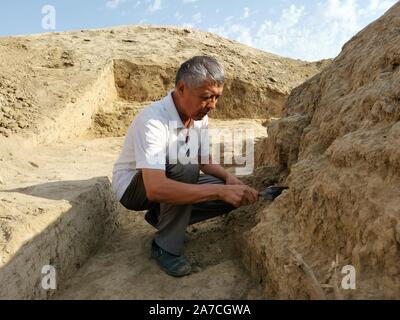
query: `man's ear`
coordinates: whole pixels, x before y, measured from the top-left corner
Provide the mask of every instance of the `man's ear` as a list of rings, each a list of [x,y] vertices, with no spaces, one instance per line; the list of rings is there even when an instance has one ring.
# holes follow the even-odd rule
[[[182,80],[180,81],[179,81],[176,87],[176,89],[180,96],[183,96],[185,90],[187,89],[185,84]]]

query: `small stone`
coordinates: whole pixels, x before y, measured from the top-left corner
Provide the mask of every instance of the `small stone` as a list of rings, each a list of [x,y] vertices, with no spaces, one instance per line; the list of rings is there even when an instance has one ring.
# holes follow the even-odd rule
[[[36,168],[39,168],[39,165],[33,162],[29,161],[28,163],[32,166]]]
[[[11,108],[3,106],[1,109],[4,113],[8,113],[7,114],[11,112]]]
[[[71,103],[76,103],[77,99],[75,98],[71,98]]]
[[[16,130],[18,128],[18,124],[15,122],[10,122],[8,125],[8,129],[14,130],[12,129]]]
[[[18,127],[22,129],[26,128],[28,125],[28,123],[27,122],[22,120],[23,121],[19,121],[18,123]]]
[[[375,102],[371,110],[371,114],[377,118],[379,118],[379,116],[383,106],[382,107],[382,102],[378,100],[378,101]]]
[[[395,113],[396,109],[396,107],[395,106],[391,104],[388,104],[383,107],[383,111],[387,113],[387,114],[391,114]]]

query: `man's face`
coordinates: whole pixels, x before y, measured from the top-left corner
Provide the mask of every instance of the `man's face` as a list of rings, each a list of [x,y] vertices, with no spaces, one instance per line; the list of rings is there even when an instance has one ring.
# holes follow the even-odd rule
[[[183,105],[187,114],[196,121],[202,120],[210,111],[216,108],[217,102],[223,91],[223,85],[219,86],[210,82],[206,81],[198,88],[189,88],[183,83],[184,88],[181,96],[182,98]]]

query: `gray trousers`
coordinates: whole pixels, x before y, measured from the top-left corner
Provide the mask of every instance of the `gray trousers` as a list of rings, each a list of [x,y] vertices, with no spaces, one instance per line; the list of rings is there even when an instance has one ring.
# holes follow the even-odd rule
[[[148,213],[155,217],[157,222],[155,226],[158,230],[155,237],[155,243],[168,252],[177,255],[182,254],[187,226],[199,222],[227,213],[235,209],[235,207],[222,201],[211,201],[195,204],[181,205],[151,202],[147,199],[141,170],[135,176],[125,192],[121,200],[121,204],[126,208],[130,210],[139,211],[149,210]],[[166,176],[171,179],[177,181],[190,184],[225,184],[222,180],[213,176],[207,175],[200,175],[199,165],[191,164],[186,165],[178,164],[166,165]]]

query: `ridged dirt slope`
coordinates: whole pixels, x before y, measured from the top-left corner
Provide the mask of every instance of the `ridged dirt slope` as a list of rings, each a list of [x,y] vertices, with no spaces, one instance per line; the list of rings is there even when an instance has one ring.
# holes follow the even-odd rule
[[[247,234],[245,255],[256,273],[262,272],[266,285],[264,290],[278,298],[322,298],[321,289],[327,297],[368,298],[400,298],[400,69],[400,4],[396,4],[381,18],[364,29],[345,45],[340,55],[322,72],[294,90],[290,96],[284,110],[284,118],[271,124],[268,129],[270,137],[263,142],[262,153],[258,154],[258,163],[288,171],[287,183],[290,188],[275,203],[260,214],[259,223]],[[356,268],[356,290],[345,291],[340,288],[341,268],[347,264]],[[336,277],[332,263],[337,257],[339,262]]]

